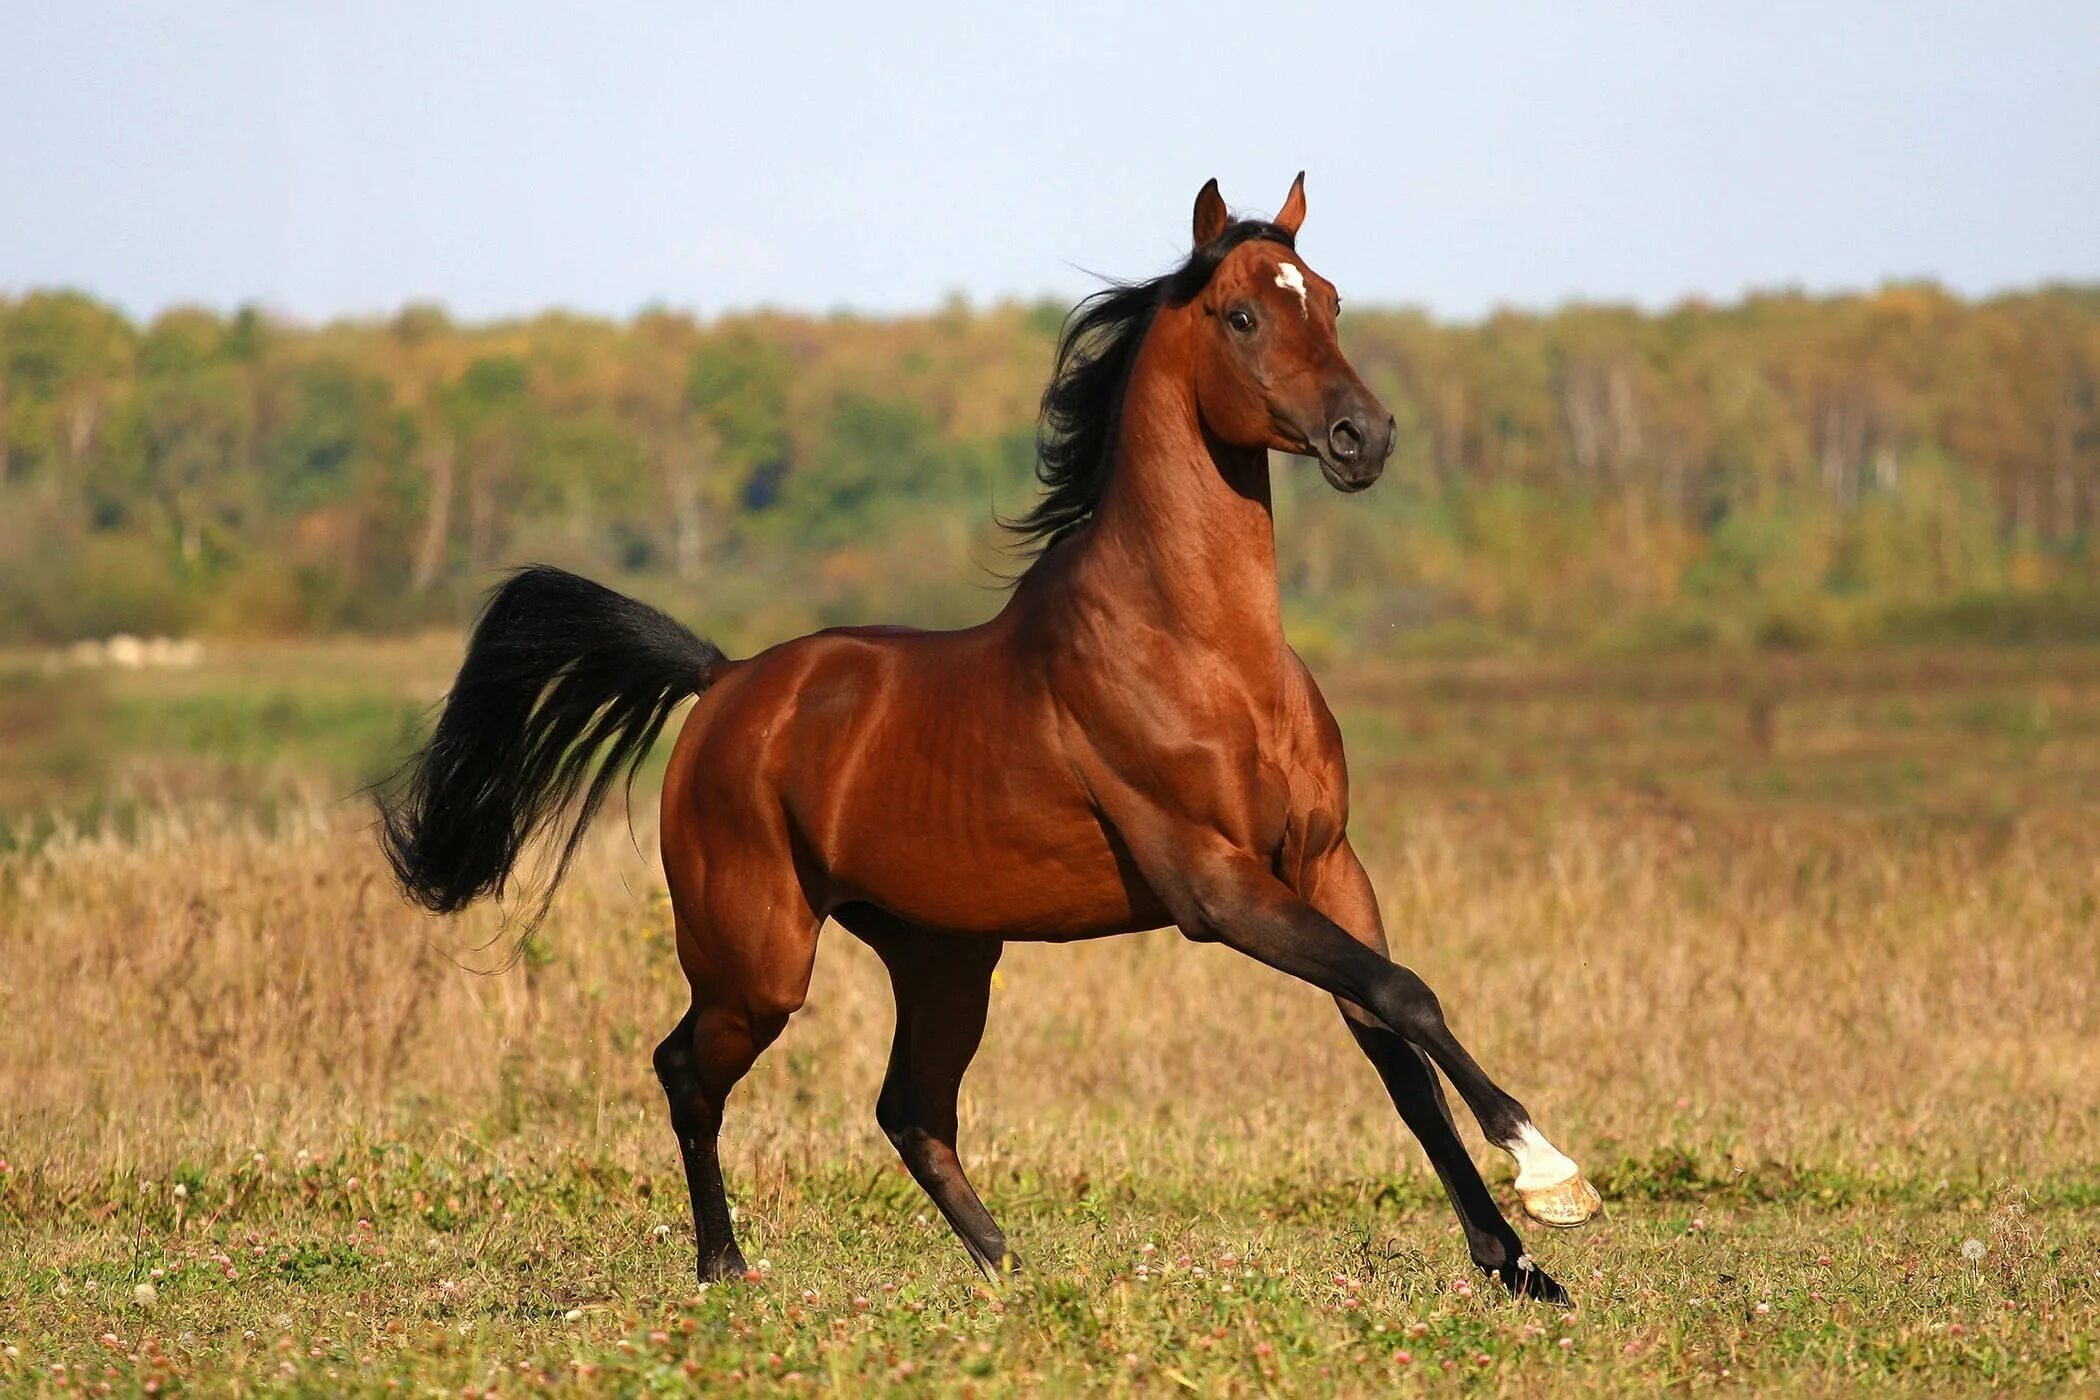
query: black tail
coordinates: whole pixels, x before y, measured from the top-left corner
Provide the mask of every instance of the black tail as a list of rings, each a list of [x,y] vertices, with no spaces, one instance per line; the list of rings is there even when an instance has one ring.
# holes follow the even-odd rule
[[[453,913],[480,896],[502,892],[523,850],[538,833],[567,819],[568,825],[538,913],[570,864],[587,824],[624,769],[629,782],[677,704],[705,688],[724,659],[721,651],[660,611],[576,575],[544,565],[520,569],[492,593],[473,631],[465,658],[430,741],[377,796],[384,852],[407,896],[435,912]]]

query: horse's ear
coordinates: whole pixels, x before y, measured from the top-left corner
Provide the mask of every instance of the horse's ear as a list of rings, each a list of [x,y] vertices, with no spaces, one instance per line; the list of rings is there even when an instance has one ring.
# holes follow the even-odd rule
[[[1193,223],[1194,247],[1203,248],[1223,233],[1229,222],[1228,209],[1219,191],[1217,179],[1211,178],[1200,190],[1194,206]]]
[[[1306,212],[1306,201],[1304,191],[1304,172],[1300,171],[1294,181],[1286,200],[1272,222],[1295,237],[1302,225]]]

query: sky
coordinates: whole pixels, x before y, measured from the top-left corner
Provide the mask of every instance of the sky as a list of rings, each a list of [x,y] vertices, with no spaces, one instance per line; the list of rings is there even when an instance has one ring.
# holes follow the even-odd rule
[[[1300,250],[1355,303],[1420,305],[1451,319],[1580,299],[1658,305],[1787,285],[1831,292],[1929,276],[1971,295],[2052,280],[2100,281],[2100,3],[1737,0],[1404,4],[1152,0],[1139,4],[479,3],[10,0],[0,6],[0,292],[72,285],[145,316],[175,304],[260,305],[308,321],[435,300],[472,319],[560,308],[618,316],[658,303],[708,314],[759,307],[878,313],[1086,291],[1093,273],[1156,273],[1185,252],[1193,195],[1214,174],[1234,207],[1272,211],[1302,167],[1311,207]]]

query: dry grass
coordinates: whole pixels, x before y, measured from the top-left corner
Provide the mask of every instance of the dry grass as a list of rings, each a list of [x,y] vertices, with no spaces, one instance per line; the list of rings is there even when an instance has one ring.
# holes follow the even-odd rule
[[[1437,986],[1476,1053],[1586,1156],[1684,1149],[1714,1167],[1770,1161],[1917,1177],[2037,1176],[2082,1169],[2100,1150],[2100,1015],[2089,972],[2100,870],[2075,834],[1860,833],[1841,844],[1777,826],[1718,850],[1687,824],[1568,820],[1524,836],[1448,812],[1366,840],[1398,951]],[[329,1150],[345,1138],[405,1130],[436,1117],[514,1113],[524,1135],[557,1130],[635,1166],[663,1156],[645,1051],[683,1008],[658,874],[611,822],[524,959],[500,976],[513,944],[490,910],[451,925],[416,917],[396,899],[352,812],[298,809],[271,830],[211,811],[156,817],[132,840],[71,837],[7,864],[0,882],[0,1061],[13,1151],[71,1175],[132,1163],[153,1176],[257,1142]],[[1215,1124],[1236,1124],[1229,1165],[1334,1175],[1393,1168],[1387,1114],[1324,998],[1225,952],[1162,935],[1073,947],[1015,947],[1003,967],[988,1043],[969,1084],[978,1149],[1050,1173],[1143,1170],[1217,1152]],[[877,965],[848,935],[830,929],[810,1005],[737,1102],[733,1133],[754,1151],[829,1154],[864,1140],[888,1036],[888,996]],[[1108,1122],[1142,1121],[1145,1140],[1120,1146]]]
[[[52,1360],[100,1373],[92,1339],[108,1328],[130,1355],[151,1320],[123,1301],[154,1259],[192,1287],[187,1360],[163,1337],[116,1381],[269,1380],[327,1391],[346,1378],[482,1383],[523,1357],[536,1385],[591,1365],[644,1384],[653,1312],[697,1324],[676,1358],[726,1373],[747,1350],[788,1348],[832,1317],[788,1290],[861,1288],[903,1277],[980,1330],[896,1337],[830,1356],[841,1389],[918,1364],[938,1389],[1001,1374],[1051,1388],[1176,1374],[1209,1391],[1294,1381],[1358,1393],[1396,1383],[1391,1344],[1419,1322],[1486,1385],[1669,1383],[1728,1374],[1805,1384],[2089,1379],[2100,1259],[2074,1222],[2100,1195],[2100,1027],[2089,970],[2100,875],[2088,843],[2045,822],[1988,831],[1775,821],[1749,830],[1619,814],[1532,823],[1450,809],[1372,818],[1360,836],[1402,954],[1436,985],[1473,1048],[1616,1198],[1605,1229],[1537,1245],[1598,1321],[1585,1369],[1529,1337],[1530,1315],[1450,1293],[1465,1259],[1435,1189],[1324,999],[1221,951],[1165,936],[1010,952],[965,1104],[966,1155],[1040,1277],[1009,1304],[975,1295],[960,1255],[897,1176],[870,1118],[889,1022],[880,968],[848,935],[830,930],[810,1005],[733,1102],[728,1157],[752,1252],[777,1261],[785,1310],[714,1300],[683,1311],[686,1224],[647,1049],[683,1008],[657,873],[609,822],[519,966],[494,976],[510,948],[492,912],[435,925],[401,907],[351,811],[307,806],[260,825],[204,809],[151,817],[130,840],[73,835],[0,863],[0,1154],[7,1158],[0,1279],[26,1302],[0,1335],[35,1354],[12,1374],[49,1383]],[[1145,1238],[1201,1259],[1233,1250],[1274,1260],[1276,1350],[1239,1329],[1208,1351],[1184,1314],[1127,1301]],[[1708,1335],[1682,1295],[1722,1266],[1803,1314],[1766,1342]],[[355,1215],[372,1221],[407,1277],[304,1270]],[[2006,1339],[2003,1369],[1967,1372],[1949,1318],[1999,1326],[2001,1294],[2036,1332]],[[1062,1313],[1072,1281],[1126,1311],[1079,1339]],[[223,1280],[213,1254],[265,1240],[261,1277]],[[1791,1271],[1834,1249],[1854,1279],[1815,1289]],[[420,1327],[465,1319],[477,1345],[411,1346]],[[1828,1313],[1849,1286],[1865,1319],[1835,1345]],[[195,1182],[195,1216],[174,1216],[173,1181]],[[1952,1253],[1972,1233],[1989,1250],[1980,1269]],[[569,1234],[533,1234],[553,1200]],[[1342,1312],[1329,1271],[1364,1297]],[[272,1341],[297,1336],[291,1372]]]
[[[0,1389],[594,1389],[671,1392],[710,1383],[946,1393],[1090,1389],[1376,1393],[1456,1382],[1484,1391],[1752,1384],[1804,1391],[2089,1387],[2100,1374],[2100,1255],[2088,1223],[2100,1190],[2100,1008],[2092,974],[2100,869],[2091,834],[2100,769],[2100,654],[1910,655],[1799,661],[1429,666],[1343,674],[1336,686],[1359,781],[1355,829],[1402,956],[1431,980],[1468,1044],[1607,1189],[1607,1222],[1533,1245],[1580,1300],[1567,1319],[1476,1294],[1449,1211],[1326,999],[1223,952],[1164,935],[1008,953],[964,1105],[965,1157],[1032,1269],[1008,1295],[985,1293],[872,1124],[890,1008],[873,956],[830,930],[809,1006],[732,1102],[727,1157],[749,1255],[771,1261],[764,1284],[691,1298],[689,1223],[647,1050],[684,1008],[650,836],[608,820],[516,967],[497,912],[426,921],[393,895],[355,808],[296,794],[345,788],[430,693],[445,646],[231,651],[172,687],[115,677],[72,691],[18,669],[0,716],[0,794],[23,794],[0,839]]]

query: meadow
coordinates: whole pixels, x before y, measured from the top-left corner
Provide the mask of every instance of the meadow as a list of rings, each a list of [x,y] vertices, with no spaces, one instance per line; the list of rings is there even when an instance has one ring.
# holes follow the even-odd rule
[[[521,946],[496,909],[444,924],[410,912],[388,884],[353,789],[397,756],[456,662],[456,636],[213,646],[196,670],[116,673],[0,656],[0,1388],[16,1393],[674,1393],[694,1388],[840,1394],[1602,1392],[1736,1388],[1789,1392],[2090,1390],[2100,1378],[2100,1007],[2093,976],[2100,911],[2100,650],[2032,648],[1336,663],[1320,671],[1351,740],[1356,840],[1378,885],[1396,950],[1438,989],[1458,1031],[1604,1190],[1606,1218],[1570,1235],[1523,1228],[1532,1250],[1576,1295],[1572,1311],[1510,1303],[1475,1278],[1437,1184],[1322,996],[1176,934],[1008,952],[963,1105],[963,1156],[1028,1266],[1005,1290],[985,1286],[874,1126],[890,1013],[879,963],[840,929],[827,930],[811,1002],[730,1103],[725,1159],[755,1282],[696,1290],[682,1179],[647,1052],[683,1009],[645,782],[628,823],[608,813],[541,931]],[[1507,1160],[1481,1148],[1490,1181],[1513,1209]]]

